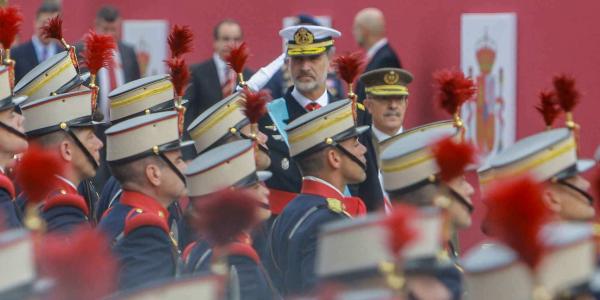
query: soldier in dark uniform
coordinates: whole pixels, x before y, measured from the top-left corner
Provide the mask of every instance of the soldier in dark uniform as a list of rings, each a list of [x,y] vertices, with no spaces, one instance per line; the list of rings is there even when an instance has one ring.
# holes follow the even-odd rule
[[[99,164],[99,150],[104,146],[94,133],[94,127],[96,123],[93,119],[94,112],[92,105],[93,91],[89,89],[53,96],[29,102],[21,107],[25,120],[25,130],[30,142],[35,143],[46,150],[57,154],[60,160],[65,166],[64,175],[47,179],[53,181],[56,187],[43,201],[42,216],[46,220],[49,231],[57,230],[61,231],[70,230],[77,225],[92,222],[90,203],[76,191],[78,184],[94,175]]]
[[[391,201],[421,207],[437,207],[446,211],[448,219],[445,229],[453,234],[458,230],[469,227],[471,223],[471,213],[473,208],[471,197],[474,192],[473,188],[465,179],[463,175],[457,176],[448,181],[443,181],[440,173],[441,169],[436,158],[432,154],[431,150],[434,143],[442,138],[450,138],[459,139],[460,132],[452,121],[443,121],[421,126],[402,133],[381,155],[382,172],[385,190],[389,195]],[[462,284],[462,275],[458,268],[451,264],[451,268],[436,268],[436,272],[429,278],[442,283],[452,295],[451,299],[461,299],[463,291]],[[450,241],[451,235],[444,236],[446,247],[434,261],[435,265],[449,263],[454,263],[458,256],[456,246]],[[421,268],[417,265],[417,269]]]
[[[272,163],[269,169],[274,175],[267,183],[271,193],[270,200],[274,214],[279,214],[288,202],[296,196],[301,190],[301,174],[296,163],[291,159],[288,147],[289,142],[284,129],[286,125],[308,112],[325,106],[337,100],[327,90],[326,76],[330,62],[330,54],[335,38],[341,36],[340,32],[330,28],[311,25],[299,25],[286,28],[280,31],[280,36],[288,41],[287,50],[290,72],[294,86],[289,88],[286,94],[281,98],[273,100],[268,106],[269,115],[261,120],[261,130],[269,135],[269,146]],[[379,186],[376,163],[374,159],[374,152],[369,133],[365,133],[361,138],[361,142],[366,146],[369,157],[367,159],[367,180],[360,185],[345,187],[342,191],[347,195],[352,194],[362,199],[367,209],[373,210],[383,206],[383,195]],[[348,206],[348,212],[354,213],[352,208]]]
[[[258,201],[257,205],[258,221],[265,221],[271,216],[268,204],[268,190],[262,183],[272,175],[267,171],[257,171],[255,160],[255,148],[250,140],[239,140],[217,147],[200,155],[189,164],[186,175],[189,186],[189,196],[195,204],[202,203],[203,199],[227,187],[246,190],[254,194]],[[278,297],[260,260],[258,252],[253,248],[251,232],[247,231],[237,236],[230,236],[228,246],[231,250],[227,254],[227,262],[231,271],[237,274],[237,282],[229,282],[239,287],[241,299],[273,299]],[[215,261],[213,245],[208,241],[202,239],[189,245],[184,252],[185,272],[199,274],[211,271],[211,262]]]
[[[12,93],[12,88],[10,84],[10,75],[9,68],[4,66],[0,65],[0,225],[4,228],[9,228],[20,227],[20,223],[14,201],[15,197],[15,188],[10,178],[6,175],[5,170],[10,162],[14,159],[14,155],[24,152],[28,146],[27,138],[24,133],[25,130],[23,126],[24,120],[21,114],[19,106],[27,97],[15,97]]]
[[[139,79],[128,83],[112,91],[108,96],[110,100],[110,122],[114,125],[141,115],[175,110],[174,92],[174,88],[169,75],[165,74],[161,74]],[[97,216],[100,221],[100,228],[107,233],[112,240],[123,231],[122,226],[117,226],[114,222],[108,221],[102,222],[103,216],[113,207],[119,202],[123,191],[119,182],[114,176],[111,176],[106,183],[102,191],[97,210]],[[174,236],[182,249],[185,245],[186,232],[183,218],[183,210],[178,201],[174,201],[168,208],[169,214],[169,227]]]
[[[359,183],[365,180],[365,155],[366,149],[358,140],[358,136],[369,128],[365,126],[356,128],[352,113],[351,101],[342,100],[305,114],[289,124],[286,130],[290,146],[290,153],[298,163],[303,176],[301,194],[289,203],[275,221],[271,230],[269,250],[271,259],[267,264],[273,281],[283,295],[290,295],[310,292],[316,286],[315,259],[318,229],[324,224],[332,221],[351,217],[345,209],[348,203],[341,190],[348,184]]]
[[[169,229],[169,214],[167,207],[185,193],[185,178],[182,173],[186,168],[180,149],[189,143],[180,141],[178,130],[178,118],[176,112],[160,112],[136,117],[113,126],[106,131],[107,139],[107,160],[111,167],[111,171],[124,189],[119,203],[105,215],[100,225],[104,230],[113,229],[110,233],[113,240],[113,250],[120,262],[119,285],[120,289],[129,289],[160,279],[172,278],[176,275],[179,256],[179,248]],[[105,223],[111,223],[110,229]]]

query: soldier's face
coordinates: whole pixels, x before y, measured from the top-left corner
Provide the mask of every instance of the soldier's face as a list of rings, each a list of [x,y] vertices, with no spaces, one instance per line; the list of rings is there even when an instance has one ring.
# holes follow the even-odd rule
[[[329,66],[329,59],[327,53],[322,53],[324,54],[309,56],[294,56],[289,59],[289,67],[294,85],[301,93],[310,93],[314,91],[325,89],[326,85],[327,74]]]
[[[339,152],[342,161],[341,166],[342,172],[346,179],[347,183],[352,184],[363,182],[366,178],[366,174],[365,170],[349,157],[343,153]],[[365,154],[367,150],[365,146],[361,143],[358,138],[351,138],[340,143],[341,146],[351,153],[357,158],[364,164],[366,164]]]
[[[27,150],[28,144],[27,140],[20,137],[6,130],[7,129],[0,128],[0,152],[11,154],[18,154],[23,152]],[[13,109],[8,109],[0,112],[0,122],[13,128],[22,133],[24,133],[24,126],[23,128],[24,117]]]
[[[373,125],[378,129],[389,135],[395,135],[399,130],[402,127],[408,103],[406,96],[400,96],[392,98],[376,98],[369,96],[364,101],[365,106],[373,118]]]
[[[259,182],[252,186],[247,189],[252,192],[257,198],[260,202],[268,206],[269,204],[269,196],[270,192],[262,182]],[[271,215],[271,210],[259,206],[257,210],[259,220],[263,221],[268,220]]]
[[[74,129],[75,134],[79,140],[87,150],[93,157],[98,164],[100,161],[100,151],[103,146],[102,142],[95,134],[93,129],[88,127],[89,128],[84,128]],[[95,167],[89,162],[86,155],[81,148],[74,144],[72,145],[73,153],[73,163],[77,170],[79,170],[83,177],[81,180],[95,176],[96,171]]]
[[[119,18],[112,22],[108,22],[104,20],[98,19],[96,20],[95,25],[95,29],[98,34],[101,34],[108,35],[112,36],[116,43],[120,38],[120,30],[122,22],[120,18]]]
[[[595,211],[593,205],[580,193],[562,184],[556,183],[551,183],[546,190],[545,196],[550,206],[550,209],[554,211],[564,220],[574,220],[579,221],[592,219],[595,215]],[[586,179],[578,175],[567,179],[565,181],[585,192],[589,192],[590,184]]]
[[[161,168],[161,180],[160,184],[162,192],[165,194],[165,198],[170,199],[174,201],[178,199],[186,193],[186,189],[185,184],[177,174],[170,167],[165,165],[165,166]],[[175,150],[164,153],[167,159],[183,174],[187,168],[187,165],[183,159],[182,154],[180,150]]]
[[[215,52],[224,60],[230,53],[231,48],[238,44],[242,42],[242,31],[239,25],[234,23],[224,23],[219,26],[217,37],[214,41],[213,46]]]
[[[470,226],[472,222],[471,215],[467,207],[458,200],[454,199],[449,205],[448,210],[452,218],[455,225],[458,229],[462,229]],[[465,176],[461,176],[454,179],[447,183],[448,187],[452,189],[466,200],[470,204],[472,205],[472,201],[471,199],[474,193],[474,189],[470,183],[466,180]]]

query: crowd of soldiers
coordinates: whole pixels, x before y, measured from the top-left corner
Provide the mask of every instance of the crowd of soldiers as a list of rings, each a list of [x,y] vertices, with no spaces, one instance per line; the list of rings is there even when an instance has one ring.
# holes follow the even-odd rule
[[[0,73],[0,215],[3,224],[0,236],[0,299],[506,299],[593,299],[600,294],[600,275],[596,269],[593,217],[595,213],[588,180],[580,175],[595,166],[595,161],[578,158],[578,127],[572,115],[579,96],[569,76],[556,77],[553,92],[544,94],[539,108],[549,129],[518,141],[483,163],[478,163],[476,148],[465,139],[467,129],[460,117],[460,106],[477,92],[474,82],[459,71],[441,71],[435,75],[439,100],[450,119],[414,127],[387,136],[370,121],[398,117],[398,107],[406,108],[412,74],[401,68],[384,68],[365,72],[359,79],[364,101],[359,101],[351,87],[360,70],[359,56],[347,55],[334,60],[341,77],[349,84],[348,99],[333,100],[325,87],[335,39],[342,33],[329,27],[302,24],[282,29],[278,34],[287,41],[285,52],[248,79],[242,75],[247,50],[243,44],[233,48],[228,64],[239,74],[237,91],[184,123],[186,101],[183,97],[189,74],[184,58],[191,35],[185,26],[174,26],[170,38],[169,73],[142,78],[107,92],[110,103],[108,123],[97,112],[96,72],[105,65],[115,41],[90,31],[80,52],[62,38],[60,16],[50,20],[46,28],[48,37],[59,39],[65,49],[43,62],[15,83],[10,48],[19,20],[16,7],[0,8],[2,55]],[[482,229],[491,239],[459,255],[457,232],[472,226],[474,183],[483,191],[487,212]],[[282,98],[267,100],[262,87],[286,63],[294,84]],[[112,174],[98,199],[89,196],[91,179],[104,163]],[[554,118],[565,113],[566,126],[553,128]],[[469,171],[480,175],[477,184],[466,179]],[[194,152],[193,160],[184,160],[184,150]],[[96,134],[99,127],[104,129],[105,143]]]

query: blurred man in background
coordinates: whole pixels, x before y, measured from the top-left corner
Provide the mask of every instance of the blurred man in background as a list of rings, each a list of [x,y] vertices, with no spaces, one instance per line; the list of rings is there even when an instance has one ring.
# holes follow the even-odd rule
[[[57,41],[42,37],[41,29],[48,20],[60,14],[61,8],[58,4],[51,2],[45,2],[36,10],[36,17],[33,23],[34,33],[30,40],[19,45],[11,50],[11,58],[18,62],[15,66],[15,81],[18,82],[22,77],[39,64],[62,50]]]
[[[243,41],[243,32],[239,23],[232,19],[224,19],[217,24],[213,30],[213,53],[212,57],[202,62],[191,67],[191,76],[190,87],[188,88],[186,97],[190,102],[188,105],[185,119],[188,123],[194,120],[197,116],[217,102],[233,93],[237,84],[237,74],[226,64],[226,59],[230,52],[230,48]],[[248,69],[244,69],[244,78],[250,78],[252,72]]]

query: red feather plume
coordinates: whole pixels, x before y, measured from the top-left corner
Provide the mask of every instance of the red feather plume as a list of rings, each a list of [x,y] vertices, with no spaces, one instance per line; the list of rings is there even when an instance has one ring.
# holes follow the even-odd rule
[[[38,261],[38,268],[42,276],[51,279],[54,284],[50,293],[50,299],[72,300],[79,299],[102,299],[116,290],[117,263],[111,252],[109,244],[105,236],[101,233],[88,228],[82,227],[67,236],[61,235],[50,235],[44,238],[36,253]]]
[[[556,119],[561,113],[561,109],[556,98],[556,93],[547,91],[543,91],[539,93],[540,101],[540,105],[536,106],[536,110],[541,114],[547,127],[551,127]]]
[[[269,92],[265,90],[262,90],[258,92],[253,92],[248,89],[244,89],[243,92],[245,96],[244,107],[243,111],[246,116],[250,121],[250,123],[255,124],[259,121],[261,117],[265,115],[267,111],[266,106],[267,102],[270,101],[271,97]]]
[[[556,95],[558,99],[558,103],[565,112],[572,112],[574,108],[579,102],[580,94],[575,87],[575,80],[570,76],[563,74],[554,77],[553,81],[554,89]]]
[[[510,179],[491,188],[485,197],[488,211],[485,223],[489,233],[499,239],[518,253],[520,257],[531,269],[535,269],[541,260],[545,250],[544,244],[540,237],[539,232],[550,217],[550,212],[543,203],[541,186],[530,177],[523,177],[515,179]]]
[[[244,231],[252,228],[257,223],[257,206],[258,200],[256,196],[247,191],[239,190],[226,189],[201,198],[195,201],[194,208],[196,215],[194,222],[201,235],[216,246],[223,246],[227,244]]]
[[[56,153],[51,152],[44,150],[38,146],[34,145],[30,145],[28,149],[16,166],[16,180],[18,184],[22,189],[29,203],[36,203],[42,201],[46,196],[55,186],[52,179],[56,175],[62,175],[65,166]]]
[[[19,9],[15,6],[9,6],[4,8],[0,8],[0,44],[2,44],[2,48],[6,49],[10,49],[20,29],[21,24],[23,20],[23,17]]]
[[[230,53],[226,58],[227,63],[237,74],[242,73],[246,62],[249,56],[249,51],[247,46],[245,42],[243,42],[231,48]]]
[[[174,25],[169,35],[168,39],[168,43],[171,53],[171,58],[176,58],[181,56],[192,51],[193,34],[189,26],[184,26]]]
[[[417,217],[417,209],[413,207],[405,205],[395,205],[391,213],[383,221],[388,233],[388,243],[392,253],[398,255],[403,248],[418,237],[418,233],[412,225],[411,222]]]
[[[435,158],[437,164],[440,170],[439,174],[442,181],[447,182],[455,178],[464,174],[465,168],[470,164],[477,162],[476,149],[474,145],[468,142],[457,142],[451,137],[447,137],[433,144],[432,148],[432,152]]]
[[[463,104],[474,96],[476,89],[474,82],[470,78],[466,77],[463,72],[459,71],[442,70],[434,73],[434,78],[437,84],[438,89],[439,89],[437,98],[442,108],[451,115],[455,115]]]
[[[174,86],[177,96],[183,96],[190,79],[190,73],[188,68],[184,59],[178,58],[172,58],[167,60],[167,64],[170,69],[170,74],[171,80]]]
[[[336,68],[337,72],[342,79],[348,84],[352,84],[355,80],[357,76],[361,73],[363,64],[362,55],[359,51],[347,54],[338,56],[334,61]]]
[[[62,16],[58,15],[52,18],[51,18],[45,23],[41,29],[42,35],[42,36],[46,38],[50,38],[59,40],[59,41],[63,39],[63,31],[62,27],[63,23]]]
[[[86,36],[84,41],[85,43],[85,51],[83,55],[87,67],[92,75],[96,75],[101,68],[104,67],[108,68],[111,64],[113,57],[113,52],[116,48],[116,44],[113,37],[109,35],[102,35],[90,30]]]

